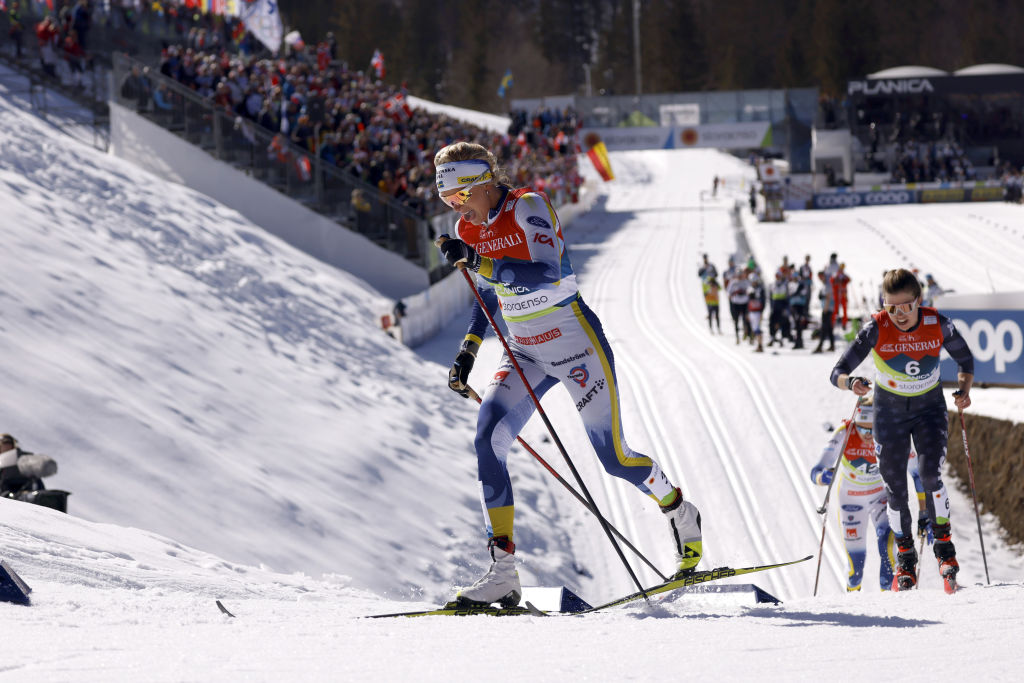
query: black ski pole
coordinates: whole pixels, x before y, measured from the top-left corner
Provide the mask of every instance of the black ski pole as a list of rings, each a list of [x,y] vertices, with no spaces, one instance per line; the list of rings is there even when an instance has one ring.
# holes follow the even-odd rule
[[[508,357],[525,387],[537,411],[585,497],[592,507],[598,520],[631,578],[645,599],[649,601],[649,597],[629,563],[614,536],[609,529],[608,521],[598,512],[598,508],[554,428],[513,353],[508,343],[482,298],[471,276],[460,262],[459,267],[478,304],[488,320],[497,337],[501,342]],[[443,235],[434,243],[439,247],[448,237]]]
[[[987,563],[987,559],[984,546],[980,518],[977,501],[971,456],[969,450],[968,441],[962,408],[958,408],[959,419],[960,417],[962,439],[968,466],[971,494],[976,518],[980,544],[985,572],[987,585],[990,585],[989,573]],[[953,396],[959,395],[962,392],[956,391]]]
[[[585,498],[521,437],[517,436],[517,441],[546,469],[589,511],[598,516],[600,511],[595,510]],[[669,577],[665,576],[655,565],[620,532],[608,522],[609,528],[625,545],[629,549],[664,581],[669,581]],[[479,403],[483,401],[476,391],[467,385],[469,397]]]
[[[832,487],[836,480],[840,475],[839,469],[851,432],[854,428],[854,422],[859,401],[858,399],[850,418],[847,428],[847,432],[845,436],[836,461],[832,469],[833,475],[832,479],[829,483],[823,503],[817,510],[818,514],[824,515],[823,520],[813,595],[816,596],[818,587],[823,554],[823,548],[827,525],[827,509]]]

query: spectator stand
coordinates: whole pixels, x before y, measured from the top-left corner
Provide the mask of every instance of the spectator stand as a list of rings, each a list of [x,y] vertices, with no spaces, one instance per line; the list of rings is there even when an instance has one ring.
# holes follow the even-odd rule
[[[1000,172],[1000,180],[1003,186],[1003,198],[1005,202],[1016,204],[1024,203],[1024,170],[1015,168],[1008,162],[1006,162]]]
[[[1011,159],[1018,167],[1024,158],[1021,115],[1024,110],[1024,68],[1003,64],[976,64],[951,73],[930,67],[904,66],[883,70],[848,82],[845,104],[851,131],[857,145],[857,171],[888,172],[893,183],[956,182],[991,177],[1002,159]]]
[[[576,168],[575,137],[569,133],[576,119],[559,119],[559,126],[511,136],[410,106],[403,89],[383,83],[340,62],[322,63],[301,51],[276,60],[230,53],[222,47],[171,45],[163,53],[158,71],[121,55],[115,61],[115,89],[119,102],[223,160],[425,268],[434,282],[446,273],[429,246],[436,232],[427,227],[426,218],[448,211],[435,195],[432,153],[455,140],[472,140],[496,150],[517,186],[528,186],[547,193],[556,203],[576,197],[581,180]]]
[[[26,68],[24,64],[10,59],[0,52],[0,84],[6,91],[7,96],[21,102],[23,107],[32,111],[38,116],[63,132],[104,152],[109,149],[109,129],[108,110],[107,105],[88,98],[80,97],[76,91],[67,89],[33,69]]]
[[[220,160],[228,163],[319,213],[432,271],[438,266],[431,247],[432,239],[427,222],[409,207],[382,196],[378,188],[295,143],[280,132],[272,132],[218,104],[215,98],[206,97],[125,55],[117,55],[114,60],[115,102],[135,111]]]
[[[115,49],[144,58],[158,59],[162,42],[180,39],[202,28],[211,42],[226,43],[234,25],[215,15],[181,11],[172,3],[141,3],[138,7],[131,1],[89,2],[78,19],[80,29],[85,21],[88,27],[81,53],[74,54],[66,48],[66,40],[75,25],[75,1],[21,0],[20,21],[23,27],[20,51],[10,38],[10,1],[6,11],[0,11],[0,62],[10,70],[1,76],[12,94],[24,98],[38,114],[63,130],[105,151],[109,144],[108,88],[112,54]],[[88,137],[80,133],[89,128]]]
[[[322,65],[312,44],[302,52],[289,49],[273,60],[236,19],[184,9],[179,2],[149,3],[57,0],[52,12],[44,0],[22,1],[20,15],[26,28],[20,56],[7,39],[8,12],[0,12],[0,60],[10,50],[12,68],[29,80],[22,90],[45,111],[55,112],[61,101],[44,99],[49,83],[91,113],[98,148],[108,148],[108,97],[323,214],[429,270],[431,282],[446,274],[429,245],[433,238],[427,218],[446,211],[434,192],[432,152],[455,140],[473,140],[498,151],[517,184],[545,191],[558,204],[579,194],[572,117],[560,114],[552,127],[547,114],[530,116],[545,122],[514,139],[506,132],[487,131],[452,117],[409,106],[404,88],[386,85],[333,59]],[[46,21],[52,26],[52,45],[62,44],[74,28],[81,32],[80,70],[70,66],[72,57],[60,49],[56,66],[46,55],[46,41],[35,38],[34,29]],[[189,55],[202,70],[186,71],[184,78],[162,80],[156,65],[164,66],[170,52]],[[138,59],[134,63],[114,55],[123,53]]]

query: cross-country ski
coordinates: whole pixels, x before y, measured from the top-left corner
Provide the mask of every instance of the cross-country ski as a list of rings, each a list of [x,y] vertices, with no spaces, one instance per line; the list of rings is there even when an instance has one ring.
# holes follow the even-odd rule
[[[373,618],[391,617],[488,615],[497,616],[551,616],[557,614],[586,614],[605,610],[622,605],[685,588],[709,583],[720,580],[787,566],[810,560],[812,555],[793,561],[759,566],[738,568],[722,567],[711,570],[693,571],[673,579],[621,597],[601,605],[574,612],[549,612],[537,609],[528,603],[523,607],[510,607],[453,601],[437,609],[374,615],[368,615]]]

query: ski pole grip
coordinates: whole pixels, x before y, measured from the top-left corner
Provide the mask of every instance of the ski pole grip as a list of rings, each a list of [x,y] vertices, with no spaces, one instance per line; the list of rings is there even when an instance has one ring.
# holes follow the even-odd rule
[[[435,240],[434,244],[439,248],[441,248],[443,244],[451,238],[448,234],[442,234]],[[459,270],[466,270],[466,258],[462,258],[454,266]]]

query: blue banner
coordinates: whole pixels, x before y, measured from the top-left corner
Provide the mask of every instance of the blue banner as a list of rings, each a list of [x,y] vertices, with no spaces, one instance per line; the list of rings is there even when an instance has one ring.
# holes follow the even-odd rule
[[[957,328],[967,341],[975,360],[975,383],[984,382],[1024,386],[1024,315],[1024,310],[952,310],[942,308],[941,312],[953,320]],[[957,371],[956,363],[943,351],[940,367],[940,376],[943,381],[956,381]]]

